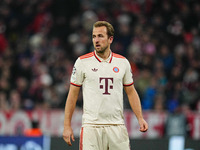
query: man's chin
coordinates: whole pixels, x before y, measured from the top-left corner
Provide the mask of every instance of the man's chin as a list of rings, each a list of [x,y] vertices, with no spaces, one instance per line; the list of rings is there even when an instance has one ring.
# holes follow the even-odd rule
[[[104,52],[101,48],[97,48],[95,49],[97,53],[103,53]]]

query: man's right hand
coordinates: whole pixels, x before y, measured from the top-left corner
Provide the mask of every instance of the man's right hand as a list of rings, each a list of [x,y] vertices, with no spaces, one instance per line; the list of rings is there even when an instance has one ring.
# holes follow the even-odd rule
[[[74,142],[75,141],[73,131],[71,127],[64,127],[63,136],[63,138],[68,145],[71,146],[72,146],[71,140]]]

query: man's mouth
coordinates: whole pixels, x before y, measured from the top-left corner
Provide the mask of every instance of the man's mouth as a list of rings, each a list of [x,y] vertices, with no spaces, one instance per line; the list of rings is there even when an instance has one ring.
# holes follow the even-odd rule
[[[101,46],[98,44],[96,44],[96,47],[99,48]]]

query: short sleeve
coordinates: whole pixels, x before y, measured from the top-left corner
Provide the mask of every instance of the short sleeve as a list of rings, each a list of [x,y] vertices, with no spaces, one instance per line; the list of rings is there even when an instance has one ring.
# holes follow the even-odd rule
[[[133,77],[131,68],[130,64],[126,58],[125,65],[125,74],[123,80],[123,85],[125,86],[129,86],[133,84]]]
[[[83,81],[84,77],[83,69],[82,64],[80,58],[78,58],[75,63],[73,68],[71,76],[71,80],[70,81],[72,85],[79,86],[79,87],[82,86]]]

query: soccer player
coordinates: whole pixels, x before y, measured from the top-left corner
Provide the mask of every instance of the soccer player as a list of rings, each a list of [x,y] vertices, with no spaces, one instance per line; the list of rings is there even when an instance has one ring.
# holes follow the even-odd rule
[[[148,130],[148,123],[143,119],[141,105],[139,97],[134,87],[130,64],[126,58],[120,55],[113,53],[110,48],[111,43],[113,42],[114,32],[113,26],[109,23],[105,21],[98,21],[93,26],[92,40],[95,49],[94,51],[79,57],[76,61],[72,72],[70,90],[66,101],[64,125],[63,137],[67,144],[71,146],[74,139],[73,131],[71,125],[72,114],[73,114],[81,85],[83,92],[83,107],[82,126],[80,136],[80,150],[130,150],[130,144],[127,130],[124,123],[123,110],[123,88],[124,88],[128,97],[130,105],[138,120],[141,132],[144,132]]]

